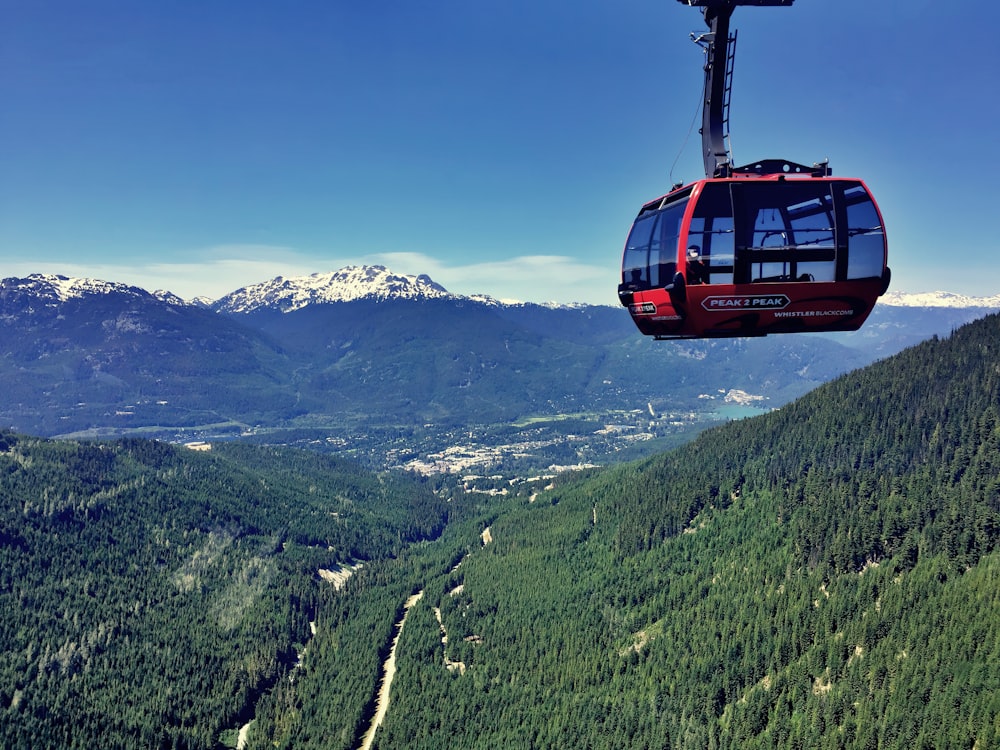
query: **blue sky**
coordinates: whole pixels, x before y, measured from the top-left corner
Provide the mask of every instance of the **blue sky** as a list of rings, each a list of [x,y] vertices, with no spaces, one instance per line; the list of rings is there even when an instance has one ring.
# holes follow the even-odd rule
[[[697,124],[703,56],[687,35],[704,27],[700,13],[673,0],[532,0],[357,3],[344,0],[0,0],[0,278],[42,272],[94,277],[211,298],[268,278],[329,271],[352,263],[380,263],[400,273],[426,273],[453,292],[537,301],[616,303],[621,247],[640,204],[702,174]],[[895,290],[1000,293],[998,246],[998,99],[1000,6],[990,0],[960,4],[926,0],[800,0],[790,8],[740,8],[733,19],[740,33],[731,120],[736,163],[776,156],[808,163],[829,157],[835,174],[865,178],[881,205],[888,231]]]

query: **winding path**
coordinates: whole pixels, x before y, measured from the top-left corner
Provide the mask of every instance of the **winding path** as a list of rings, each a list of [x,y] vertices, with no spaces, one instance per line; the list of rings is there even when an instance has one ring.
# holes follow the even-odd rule
[[[422,598],[424,591],[422,590],[408,598],[404,605],[404,613],[402,619],[396,624],[397,628],[390,651],[383,668],[383,677],[376,701],[376,711],[369,728],[363,737],[361,746],[359,750],[370,750],[374,741],[376,731],[384,719],[388,709],[391,684],[395,674],[396,651],[403,628],[410,609]]]

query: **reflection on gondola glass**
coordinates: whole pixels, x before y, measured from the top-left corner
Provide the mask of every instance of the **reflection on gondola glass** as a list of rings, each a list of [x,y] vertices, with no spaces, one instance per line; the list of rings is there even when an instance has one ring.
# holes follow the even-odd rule
[[[853,186],[844,191],[847,208],[847,229],[849,253],[847,275],[847,279],[858,279],[881,275],[885,252],[885,235],[880,214],[874,202],[862,186]]]
[[[708,284],[732,284],[735,256],[733,212],[729,188],[725,183],[704,183],[691,220],[688,241],[689,248],[697,248],[702,262],[708,269]]]

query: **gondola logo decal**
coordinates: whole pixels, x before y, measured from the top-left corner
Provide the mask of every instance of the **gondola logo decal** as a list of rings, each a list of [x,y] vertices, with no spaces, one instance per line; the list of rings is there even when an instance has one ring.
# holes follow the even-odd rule
[[[757,310],[779,310],[785,308],[790,302],[789,298],[783,294],[775,295],[748,295],[714,296],[708,297],[702,301],[703,308],[709,311]]]
[[[629,309],[632,315],[652,315],[656,313],[656,305],[652,302],[643,302],[630,305]]]

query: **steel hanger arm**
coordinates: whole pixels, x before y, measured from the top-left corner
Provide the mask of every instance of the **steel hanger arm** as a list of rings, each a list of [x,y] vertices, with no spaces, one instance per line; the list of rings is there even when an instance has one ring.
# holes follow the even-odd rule
[[[707,57],[705,69],[705,96],[701,131],[704,164],[706,177],[728,177],[733,169],[731,154],[726,143],[726,104],[729,79],[734,52],[735,36],[730,37],[730,20],[735,8],[742,5],[751,6],[791,6],[795,0],[677,0],[685,5],[702,8],[709,32],[696,39],[707,47]]]

